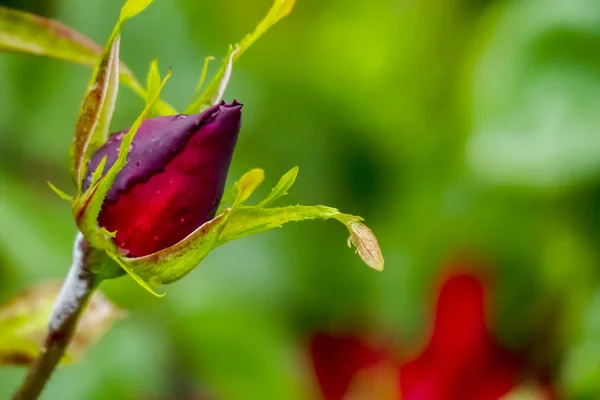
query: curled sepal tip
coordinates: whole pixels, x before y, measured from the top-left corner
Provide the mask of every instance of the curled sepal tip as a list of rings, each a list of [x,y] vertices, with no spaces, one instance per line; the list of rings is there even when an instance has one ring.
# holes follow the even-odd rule
[[[356,247],[356,252],[369,267],[381,271],[385,265],[377,239],[370,229],[362,223],[360,217],[342,213],[334,208],[323,206],[291,206],[275,208],[264,207],[288,192],[296,177],[299,169],[295,168],[284,175],[266,198],[255,206],[243,205],[263,180],[264,172],[260,169],[254,169],[245,174],[233,187],[234,194],[231,207],[225,209],[213,219],[205,223],[185,238],[174,245],[146,256],[134,258],[114,253],[113,257],[145,288],[153,292],[150,285],[171,283],[183,277],[196,267],[207,255],[211,250],[232,240],[278,227],[288,222],[316,219],[335,219],[344,224],[350,233],[349,242]]]

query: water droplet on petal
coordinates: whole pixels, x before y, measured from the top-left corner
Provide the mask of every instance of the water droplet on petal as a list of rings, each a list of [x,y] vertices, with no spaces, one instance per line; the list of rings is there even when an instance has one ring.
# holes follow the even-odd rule
[[[181,224],[185,224],[185,218],[181,218],[180,221]]]
[[[184,114],[180,114],[178,115],[177,115],[173,117],[173,121],[182,120],[180,119],[184,119],[188,116]]]
[[[155,235],[153,238],[154,241],[158,241],[159,239],[159,237]]]
[[[135,149],[135,145],[132,143],[131,143],[128,149],[128,154],[129,154]]]

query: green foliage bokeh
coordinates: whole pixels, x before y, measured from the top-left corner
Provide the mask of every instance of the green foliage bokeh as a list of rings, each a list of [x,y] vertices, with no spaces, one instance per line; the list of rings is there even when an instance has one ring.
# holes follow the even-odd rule
[[[310,399],[315,390],[303,345],[309,332],[325,329],[383,330],[405,348],[420,343],[426,333],[433,283],[448,256],[463,252],[481,254],[497,273],[493,329],[508,346],[545,340],[545,362],[555,369],[559,387],[572,399],[594,399],[600,397],[600,291],[598,286],[600,197],[600,8],[595,0],[375,0],[299,0],[292,14],[271,30],[236,64],[226,98],[244,102],[244,123],[230,173],[231,181],[255,166],[268,171],[262,197],[283,173],[299,164],[300,174],[288,203],[326,204],[363,217],[378,237],[386,260],[386,270],[379,274],[367,268],[344,245],[345,228],[333,223],[317,222],[289,226],[234,242],[213,252],[191,275],[169,287],[166,298],[154,299],[128,278],[107,282],[102,290],[129,314],[75,366],[60,369],[45,394],[44,399],[178,399],[204,392],[223,399]],[[0,54],[0,300],[6,300],[32,283],[66,275],[75,228],[68,207],[45,186],[48,179],[64,189],[71,186],[67,156],[81,99],[91,71],[84,67],[20,54]],[[143,77],[152,58],[159,57],[162,68],[173,67],[173,75],[162,94],[180,110],[191,98],[205,55],[223,56],[227,47],[254,26],[271,4],[271,0],[158,1],[123,29],[121,57],[139,77]],[[58,19],[102,44],[106,40],[122,2],[101,0],[0,0],[3,4]],[[130,91],[121,89],[111,131],[125,129],[144,106]],[[0,399],[14,391],[25,371],[5,367],[0,370]]]

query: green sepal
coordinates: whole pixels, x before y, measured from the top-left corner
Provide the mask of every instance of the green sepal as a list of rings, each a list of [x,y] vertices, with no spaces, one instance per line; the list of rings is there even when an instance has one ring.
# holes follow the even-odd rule
[[[240,42],[234,45],[230,45],[226,56],[223,61],[222,65],[205,90],[201,93],[197,94],[195,98],[185,110],[185,114],[190,114],[200,112],[210,107],[220,101],[228,84],[231,74],[233,63],[261,36],[272,26],[291,12],[295,4],[295,0],[275,0],[267,14],[257,26],[253,32],[244,36]]]
[[[270,204],[280,198],[286,195],[288,191],[294,184],[298,174],[299,168],[296,166],[286,173],[282,177],[266,198],[256,205],[259,207],[264,207]]]
[[[64,192],[48,181],[47,183],[51,190],[56,194],[62,199],[67,201],[72,202],[73,200],[72,196],[69,195]]]
[[[79,194],[81,187],[81,183],[86,171],[86,165],[94,151],[106,142],[110,123],[115,106],[118,89],[119,52],[120,38],[117,34],[107,45],[98,65],[95,69],[83,100],[76,125],[74,141],[70,150],[72,174]]]
[[[107,160],[107,156],[104,156],[101,160],[97,167],[92,174],[92,179],[90,185],[90,186],[94,186],[99,180],[102,177]]]
[[[243,206],[245,202],[263,180],[264,172],[260,169],[254,169],[245,174],[233,187],[236,192],[236,197],[231,207],[223,210],[218,216],[204,224],[177,244],[152,254],[132,259],[114,252],[114,255],[125,269],[143,286],[147,289],[152,285],[172,283],[182,278],[197,266],[214,248],[241,237],[279,227],[288,222],[316,219],[335,219],[343,223],[350,233],[349,243],[354,244],[359,255],[368,266],[377,270],[383,270],[384,262],[376,237],[362,222],[360,217],[341,213],[337,209],[324,206],[292,206],[276,208],[266,208],[265,205],[285,194],[293,184],[299,169],[294,168],[283,176],[267,197],[256,206]]]
[[[106,195],[114,181],[117,175],[126,163],[128,151],[137,131],[152,108],[166,82],[171,76],[170,69],[166,76],[154,93],[143,111],[133,124],[128,133],[124,135],[119,150],[119,156],[115,162],[103,177],[99,179],[97,183],[91,187],[73,202],[73,212],[78,228],[85,237],[95,248],[104,250],[114,255],[118,252],[116,246],[112,240],[113,233],[111,233],[98,227],[97,220],[99,214]]]
[[[205,82],[207,76],[209,63],[215,59],[213,56],[206,56],[203,65],[203,67],[197,87],[196,86],[195,94],[198,95],[200,94]]]
[[[150,95],[155,92],[161,83],[161,76],[159,68],[157,59],[153,59],[150,65],[146,83],[147,90],[146,91],[146,105],[151,99]],[[165,106],[165,103],[159,102],[161,101],[156,101],[153,108],[149,114],[147,118],[151,118],[157,115],[173,115],[177,113],[169,106]]]

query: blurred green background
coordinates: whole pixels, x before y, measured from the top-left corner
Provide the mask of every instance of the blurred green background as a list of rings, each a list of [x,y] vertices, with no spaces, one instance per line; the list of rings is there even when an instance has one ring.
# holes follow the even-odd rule
[[[252,167],[262,167],[268,175],[262,193],[292,166],[300,165],[299,180],[285,201],[291,204],[326,204],[364,217],[380,241],[387,267],[383,274],[367,269],[345,244],[347,232],[336,222],[307,222],[245,238],[214,251],[191,275],[167,288],[167,297],[155,299],[127,278],[104,283],[103,292],[128,313],[78,364],[59,370],[45,394],[44,399],[183,399],[203,393],[222,399],[304,399],[314,397],[314,382],[304,344],[310,331],[357,328],[383,332],[409,347],[424,340],[433,281],[449,256],[463,252],[474,252],[489,261],[497,275],[497,295],[494,299],[494,331],[506,345],[521,346],[534,342],[545,365],[554,371],[558,386],[569,399],[600,399],[600,252],[597,244],[600,232],[600,1],[591,0],[298,0],[295,10],[255,44],[237,64],[225,99],[238,99],[245,104],[243,126],[230,174],[231,181]],[[83,67],[21,54],[0,54],[0,300],[5,301],[33,283],[66,275],[75,228],[68,206],[47,189],[47,179],[62,188],[70,188],[67,154],[80,102],[91,71]],[[271,5],[271,0],[157,0],[149,9],[126,25],[121,46],[122,59],[142,78],[152,58],[159,57],[163,70],[172,65],[174,74],[164,90],[164,97],[182,110],[193,92],[205,55],[223,56],[227,46],[251,30]],[[122,0],[0,0],[0,4],[55,18],[103,44],[117,18]],[[144,104],[126,88],[121,89],[112,131],[124,129],[135,119]],[[1,368],[0,399],[9,397],[25,372],[21,368]]]

